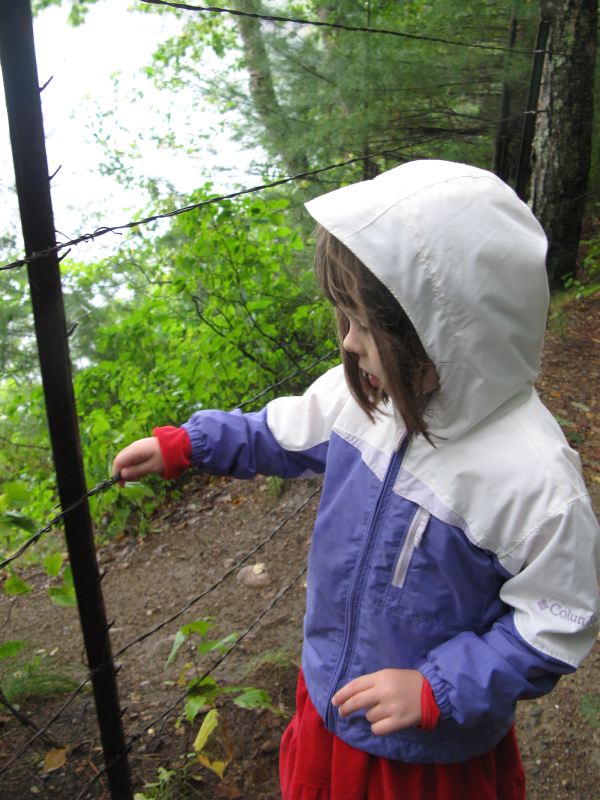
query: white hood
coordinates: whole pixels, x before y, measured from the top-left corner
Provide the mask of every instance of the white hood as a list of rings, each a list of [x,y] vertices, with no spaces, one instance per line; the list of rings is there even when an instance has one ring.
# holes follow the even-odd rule
[[[545,265],[546,237],[530,210],[505,183],[489,172],[462,164],[431,160],[406,163],[371,180],[347,186],[310,201],[306,207],[315,220],[340,240],[386,285],[409,316],[437,370],[441,388],[428,408],[427,417],[430,433],[445,439],[456,439],[494,413],[518,405],[529,397],[539,366],[548,306],[548,288]]]

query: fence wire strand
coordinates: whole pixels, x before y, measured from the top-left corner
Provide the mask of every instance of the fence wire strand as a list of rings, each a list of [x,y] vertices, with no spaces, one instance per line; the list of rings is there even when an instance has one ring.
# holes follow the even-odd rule
[[[15,260],[0,267],[0,271],[10,270],[22,267],[65,249],[94,240],[109,233],[118,233],[122,231],[132,229],[158,221],[178,216],[201,208],[205,206],[221,202],[307,178],[335,169],[387,155],[396,155],[400,152],[439,139],[441,135],[435,135],[416,141],[356,157],[320,168],[299,173],[255,186],[216,196],[166,212],[159,213],[125,223],[113,226],[101,226],[93,232],[82,234],[74,238],[35,252],[23,258]]]
[[[141,0],[144,4],[171,7],[175,9],[196,12],[202,12],[217,13],[266,21],[290,23],[351,32],[392,36],[412,40],[423,41],[467,48],[501,52],[508,52],[512,54],[531,55],[532,50],[523,50],[506,46],[480,43],[471,43],[449,38],[400,31],[384,28],[377,28],[366,26],[356,26],[320,20],[282,16],[262,13],[241,11],[242,10],[212,6],[200,6],[166,0]]]
[[[0,571],[6,567],[22,555],[46,533],[51,530],[69,513],[78,507],[87,499],[108,489],[120,481],[120,475],[115,475],[110,478],[100,482],[58,514],[28,539],[12,554],[0,562]],[[297,369],[292,373],[265,388],[255,396],[241,403],[236,407],[241,409],[253,403],[275,389],[301,374],[306,374],[319,364],[335,355],[337,351],[334,350],[315,360],[305,367]]]
[[[114,657],[119,658],[132,647],[148,638],[180,617],[202,599],[222,585],[228,577],[232,575],[254,555],[270,542],[289,521],[300,513],[321,490],[320,485],[306,497],[295,510],[291,512],[263,539],[249,552],[223,573],[221,577],[208,587],[189,601],[180,609],[164,620],[138,636],[115,652]]]
[[[25,752],[41,737],[45,734],[54,723],[64,712],[91,680],[91,676],[89,676],[74,690],[71,693],[55,714],[48,720],[44,726],[37,731],[35,735],[22,745],[14,755],[5,764],[0,767],[0,776],[20,759]]]
[[[82,800],[90,789],[118,760],[131,752],[133,745],[145,736],[150,729],[165,721],[169,716],[185,699],[187,695],[187,690],[181,694],[162,712],[142,729],[132,736],[127,744],[126,753],[100,768],[95,776],[89,780],[74,800]],[[240,644],[258,625],[264,617],[298,582],[304,575],[307,569],[306,564],[285,587],[281,589],[255,619],[236,640],[229,649],[214,662],[211,667],[198,679],[199,683],[213,673]]]

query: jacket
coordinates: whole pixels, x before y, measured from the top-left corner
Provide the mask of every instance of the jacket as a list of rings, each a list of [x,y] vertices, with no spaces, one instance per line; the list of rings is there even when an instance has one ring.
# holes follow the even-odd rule
[[[421,436],[407,437],[404,422],[391,403],[381,404],[372,422],[351,395],[341,365],[323,374],[301,397],[281,397],[255,413],[200,411],[185,426],[191,441],[193,463],[212,473],[249,477],[259,473],[293,477],[324,473],[323,490],[310,550],[302,664],[308,691],[327,728],[355,747],[379,756],[411,762],[455,763],[491,750],[512,726],[516,701],[549,692],[562,674],[574,671],[597,638],[599,531],[581,475],[579,461],[533,388],[541,354],[548,298],[544,259],[547,240],[529,209],[495,175],[464,165],[435,161],[411,162],[369,181],[344,187],[306,204],[311,215],[349,247],[392,292],[410,318],[438,372],[440,386],[426,409],[432,444]],[[343,720],[331,705],[332,695],[352,678],[387,667],[419,669],[431,685],[442,716],[433,732],[412,728],[384,736],[373,736],[363,711]]]

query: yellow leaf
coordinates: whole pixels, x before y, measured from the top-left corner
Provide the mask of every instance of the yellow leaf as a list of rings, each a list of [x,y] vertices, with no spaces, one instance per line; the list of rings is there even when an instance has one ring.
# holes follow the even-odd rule
[[[177,681],[178,686],[186,686],[188,681],[187,676],[188,671],[192,668],[193,665],[192,662],[186,662],[182,667],[178,676]]]
[[[208,757],[201,753],[197,753],[197,758],[200,763],[217,774],[220,779],[223,779],[225,770],[229,764],[229,760],[223,761],[216,760],[212,762]]]
[[[211,709],[205,716],[194,743],[194,750],[198,755],[203,750],[208,740],[218,725],[219,723],[219,715],[217,709]]]
[[[265,570],[265,564],[263,563],[257,563],[252,566],[252,570],[255,574],[259,575],[263,573]]]
[[[58,748],[50,750],[46,754],[44,760],[43,772],[50,772],[59,769],[64,766],[67,760],[67,748]]]

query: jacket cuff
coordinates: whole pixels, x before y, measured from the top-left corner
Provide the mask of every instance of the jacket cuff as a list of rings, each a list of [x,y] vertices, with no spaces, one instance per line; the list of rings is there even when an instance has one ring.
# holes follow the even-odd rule
[[[430,686],[434,700],[438,708],[439,712],[441,718],[451,718],[453,715],[453,708],[449,698],[449,688],[446,682],[442,680],[437,668],[429,661],[417,668],[421,673]]]
[[[152,433],[158,440],[161,451],[163,462],[163,470],[162,477],[166,480],[174,478],[178,476],[191,466],[191,454],[192,450],[189,435],[185,429],[171,426],[155,427]]]
[[[418,727],[422,730],[432,730],[437,726],[440,716],[440,710],[435,699],[431,685],[428,680],[424,677],[421,693],[421,722]]]

